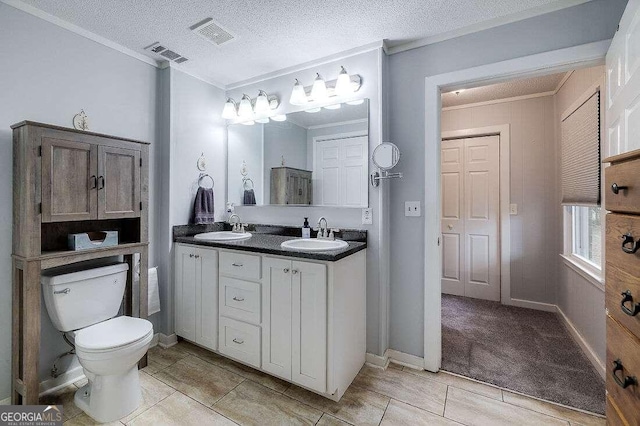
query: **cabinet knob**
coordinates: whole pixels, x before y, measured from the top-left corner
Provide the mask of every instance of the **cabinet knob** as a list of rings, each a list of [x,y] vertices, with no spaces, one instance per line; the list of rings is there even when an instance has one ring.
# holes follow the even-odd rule
[[[622,190],[626,190],[629,188],[626,186],[620,186],[616,183],[614,183],[611,185],[611,189],[614,194],[619,194],[619,191]]]
[[[293,271],[292,269],[292,274],[298,274],[299,271],[294,269]]]
[[[621,309],[626,315],[633,316],[637,316],[640,311],[640,303],[633,303],[633,298],[632,294],[630,290],[625,290],[627,291],[620,293],[623,297],[620,304],[621,305]],[[627,307],[625,304],[630,302],[631,307]]]
[[[200,258],[200,255],[195,255],[196,260],[197,259]]]
[[[190,256],[188,257],[193,258],[194,256],[194,254],[192,253],[188,255]]]
[[[290,269],[288,268],[284,268],[283,271],[285,274],[289,273]]]
[[[244,340],[242,339],[234,338],[233,341],[234,343],[239,344],[243,344],[244,342]]]
[[[637,241],[634,240],[634,238],[630,232],[622,236],[623,241],[622,244],[622,249],[625,253],[629,254],[633,254],[637,252],[640,248],[640,239]]]
[[[614,380],[620,387],[624,389],[630,386],[637,386],[638,382],[635,376],[630,376],[628,375],[624,376],[624,367],[620,359],[613,360],[612,376]],[[623,378],[620,377],[617,373],[618,371],[622,372]]]

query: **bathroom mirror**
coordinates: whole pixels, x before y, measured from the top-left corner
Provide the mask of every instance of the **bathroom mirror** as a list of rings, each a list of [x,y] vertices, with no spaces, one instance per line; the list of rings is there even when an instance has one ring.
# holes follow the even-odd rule
[[[355,102],[338,104],[287,114],[286,121],[248,124],[236,123],[228,125],[228,201],[238,205],[257,206],[264,205],[305,206],[368,207],[369,111],[369,101],[365,99]]]
[[[382,170],[386,171],[391,169],[397,165],[400,158],[400,152],[398,148],[395,144],[388,142],[384,142],[379,145],[375,148],[372,156],[372,160],[376,166]]]

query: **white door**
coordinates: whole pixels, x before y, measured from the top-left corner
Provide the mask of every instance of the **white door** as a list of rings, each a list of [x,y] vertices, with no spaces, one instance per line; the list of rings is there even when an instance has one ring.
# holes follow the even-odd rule
[[[217,350],[218,336],[218,250],[208,249],[195,249],[196,269],[196,331],[195,342],[203,346],[213,350]]]
[[[640,0],[630,0],[621,19],[618,31],[614,37],[606,57],[607,90],[606,109],[607,136],[609,143],[609,150],[608,155],[614,155],[634,150],[640,148]]]
[[[314,204],[360,207],[368,205],[368,136],[363,136],[316,141],[314,149]]]
[[[175,295],[176,303],[175,307],[176,325],[176,334],[189,340],[196,341],[196,261],[194,248],[177,245],[176,250]]]
[[[305,387],[320,392],[327,392],[327,296],[326,265],[294,261],[291,268],[292,283],[292,381]],[[348,323],[340,326],[349,327]]]
[[[291,380],[292,300],[292,286],[291,261],[265,257],[263,265],[263,277],[262,302],[263,309],[262,318],[262,369],[285,379]]]
[[[499,136],[485,136],[473,138],[443,141],[441,157],[443,259],[442,270],[442,288],[445,293],[496,301],[500,301],[499,200]]]

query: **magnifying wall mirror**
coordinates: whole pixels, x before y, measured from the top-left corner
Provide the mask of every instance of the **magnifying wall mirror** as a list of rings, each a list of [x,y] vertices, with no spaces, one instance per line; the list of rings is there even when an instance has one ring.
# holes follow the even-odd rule
[[[384,142],[376,147],[372,155],[372,161],[380,170],[372,173],[370,177],[372,186],[376,187],[379,186],[381,178],[382,179],[402,178],[402,173],[389,173],[388,170],[392,169],[398,164],[400,157],[400,152],[398,148],[395,144],[388,142]]]

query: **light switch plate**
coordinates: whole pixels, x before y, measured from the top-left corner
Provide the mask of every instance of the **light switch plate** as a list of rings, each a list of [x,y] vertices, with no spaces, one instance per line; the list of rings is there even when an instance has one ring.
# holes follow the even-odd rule
[[[362,210],[362,224],[365,225],[371,225],[372,223],[372,208],[365,208],[363,209]]]
[[[518,205],[516,204],[510,204],[510,215],[517,215],[518,213]]]
[[[420,201],[406,201],[405,204],[405,216],[410,217],[420,217],[421,215],[421,205]]]

